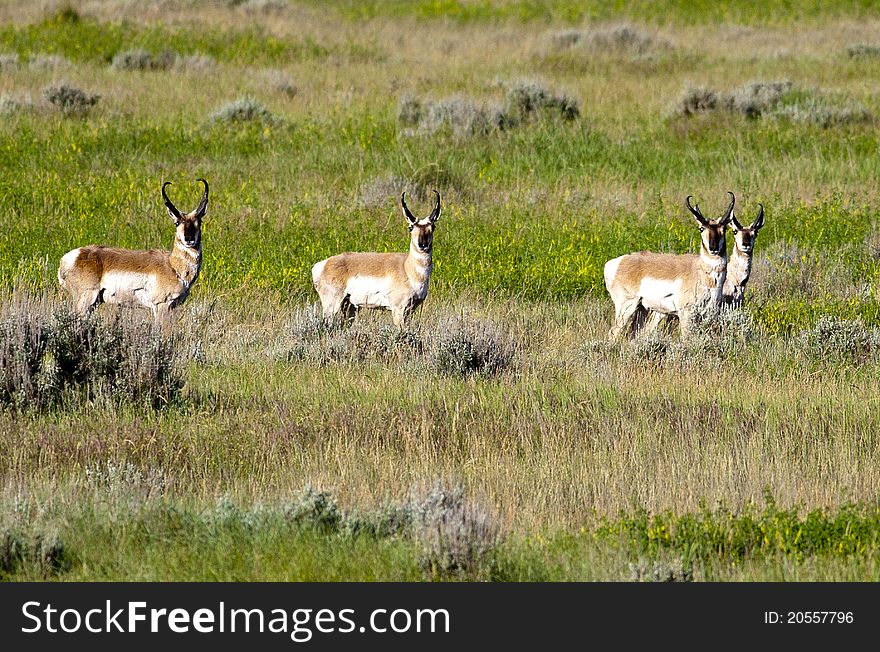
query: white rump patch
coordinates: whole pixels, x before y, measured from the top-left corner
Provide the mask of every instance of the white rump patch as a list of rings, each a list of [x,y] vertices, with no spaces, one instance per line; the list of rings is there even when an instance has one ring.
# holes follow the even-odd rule
[[[312,273],[313,283],[317,286],[319,280],[322,275],[327,262],[327,258],[313,265],[312,269]]]
[[[80,254],[80,249],[78,248],[68,252],[61,258],[59,267],[63,270],[68,270],[75,266],[76,261],[77,261]]]
[[[620,256],[607,262],[604,267],[604,276],[607,286],[616,277],[619,266],[624,256]]]

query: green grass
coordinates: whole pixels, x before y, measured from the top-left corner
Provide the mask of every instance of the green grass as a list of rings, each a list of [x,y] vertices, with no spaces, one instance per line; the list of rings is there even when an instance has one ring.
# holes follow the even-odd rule
[[[425,561],[424,550],[406,534],[378,534],[343,526],[326,529],[315,522],[295,520],[274,505],[238,506],[226,499],[213,506],[198,506],[161,499],[138,504],[122,493],[88,498],[62,515],[40,516],[41,527],[6,527],[0,579],[10,581],[389,581],[487,579],[496,581],[633,580],[652,581],[737,580],[749,575],[773,579],[822,580],[829,578],[876,582],[880,549],[880,515],[877,504],[847,504],[836,510],[782,510],[769,499],[761,509],[752,504],[739,514],[720,508],[685,514],[630,512],[573,533],[561,531],[528,537],[511,537],[495,546],[472,571],[449,570],[437,575]]]
[[[748,0],[719,3],[703,0],[692,1],[681,0],[659,3],[648,0],[592,0],[574,3],[563,0],[419,0],[415,1],[401,0],[382,1],[334,0],[333,4],[346,16],[355,21],[378,17],[413,17],[421,19],[439,19],[465,23],[494,21],[555,22],[609,21],[624,18],[662,24],[671,22],[688,25],[727,22],[745,24],[790,23],[797,20],[810,19],[814,20],[841,17],[876,16],[880,9],[873,0],[860,0],[855,3],[839,2],[822,2],[818,0],[793,0],[760,7]],[[314,0],[300,1],[304,4],[316,4]]]
[[[247,62],[251,64],[271,64],[310,59],[326,59],[330,53],[328,49],[310,39],[277,38],[257,28],[206,31],[157,23],[147,26],[130,22],[108,23],[87,19],[72,21],[55,16],[38,23],[21,25],[5,25],[0,28],[0,50],[17,52],[22,58],[38,54],[59,54],[77,62],[87,62],[109,64],[117,53],[136,48],[142,48],[154,54],[169,50],[181,54],[196,54],[209,55],[221,62]]]

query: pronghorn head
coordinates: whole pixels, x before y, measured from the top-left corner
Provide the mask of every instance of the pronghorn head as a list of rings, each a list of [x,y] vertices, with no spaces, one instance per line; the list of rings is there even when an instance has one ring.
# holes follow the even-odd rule
[[[165,182],[162,186],[162,196],[169,213],[177,228],[177,239],[185,246],[190,248],[197,247],[200,243],[200,234],[201,224],[207,209],[209,193],[208,184],[205,179],[197,179],[204,184],[203,196],[197,208],[190,213],[182,214],[173,204],[168,197],[165,188],[172,182]]]
[[[732,217],[735,201],[735,195],[729,191],[730,203],[726,211],[720,218],[713,220],[705,218],[697,205],[692,206],[690,202],[692,196],[686,197],[686,207],[698,222],[701,234],[702,247],[712,256],[726,255],[726,241],[725,237],[726,227]]]
[[[421,219],[416,218],[409,209],[405,201],[405,191],[401,196],[402,209],[407,220],[412,234],[412,238],[419,250],[426,253],[431,251],[432,246],[433,234],[436,222],[439,220],[441,212],[441,198],[439,192],[433,190],[436,197],[436,204],[432,212],[428,217]]]
[[[731,227],[734,235],[736,247],[743,253],[750,254],[753,250],[754,244],[759,230],[764,226],[764,211],[763,206],[759,203],[759,211],[755,220],[747,227],[743,227],[736,218],[735,215],[731,214]]]

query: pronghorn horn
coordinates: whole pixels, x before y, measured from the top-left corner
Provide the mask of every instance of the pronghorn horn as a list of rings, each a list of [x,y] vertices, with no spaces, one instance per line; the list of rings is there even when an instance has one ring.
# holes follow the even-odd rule
[[[743,227],[738,221],[736,218],[734,213],[731,213],[730,220],[733,226],[735,231],[739,231],[743,229]]]
[[[763,205],[759,203],[759,211],[757,216],[751,226],[752,229],[757,230],[761,229],[764,225],[764,210]]]
[[[686,206],[696,219],[702,224],[706,224],[708,220],[703,216],[697,204],[696,206],[691,206],[690,200],[693,198],[690,194],[686,199]]]
[[[405,201],[405,190],[401,195],[401,202],[404,213],[407,219],[412,223],[416,223],[418,220],[411,212],[408,207]]]
[[[169,185],[173,184],[170,182],[164,182],[161,190],[163,199],[166,206],[171,214],[178,219],[182,219],[182,216],[178,209],[176,208],[168,197],[165,188]]]
[[[734,207],[735,203],[735,196],[733,192],[727,191],[730,196],[730,203],[725,213],[720,220],[719,223],[723,224],[728,222],[733,214]]]
[[[202,178],[197,180],[204,184],[204,193],[199,205],[195,213],[197,217],[203,217],[205,214],[207,209],[209,194],[209,189],[208,184],[206,180]]]
[[[441,197],[439,191],[433,190],[436,196],[436,205],[428,219],[432,223],[437,221],[439,219],[441,212]]]

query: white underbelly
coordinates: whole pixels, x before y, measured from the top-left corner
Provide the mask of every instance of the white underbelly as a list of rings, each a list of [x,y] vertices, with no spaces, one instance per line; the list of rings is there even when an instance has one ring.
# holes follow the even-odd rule
[[[149,275],[130,272],[111,272],[104,275],[102,280],[103,294],[102,298],[105,302],[113,304],[128,305],[134,304],[152,307],[151,295],[152,285],[152,280]]]
[[[392,289],[391,279],[382,277],[371,277],[358,275],[349,280],[346,289],[350,302],[358,308],[390,308],[392,303],[390,297]]]
[[[639,294],[643,306],[648,309],[663,313],[677,313],[679,309],[679,301],[682,283],[681,279],[670,280],[646,277],[641,280],[639,288]]]

